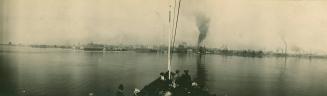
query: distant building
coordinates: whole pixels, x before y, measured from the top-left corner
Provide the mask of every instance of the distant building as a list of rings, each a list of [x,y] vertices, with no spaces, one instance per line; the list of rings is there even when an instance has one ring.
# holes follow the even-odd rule
[[[88,44],[82,48],[86,51],[104,51],[105,50],[105,46],[101,44],[90,43]]]
[[[174,49],[175,52],[180,53],[187,53],[188,49],[187,50],[186,44],[179,44],[177,48]]]

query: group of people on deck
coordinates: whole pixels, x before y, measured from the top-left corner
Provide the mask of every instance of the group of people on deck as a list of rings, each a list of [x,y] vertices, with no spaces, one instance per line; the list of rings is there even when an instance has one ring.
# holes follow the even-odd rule
[[[194,79],[192,82],[192,79],[190,75],[188,70],[184,70],[184,73],[182,74],[181,75],[179,70],[176,70],[175,73],[173,72],[172,71],[169,78],[169,72],[162,72],[160,73],[160,77],[148,85],[143,88],[142,90],[136,89],[134,91],[134,96],[215,96],[209,94],[208,90],[204,90],[203,85],[198,84]],[[126,96],[122,94],[123,87],[122,89],[120,85],[119,90],[116,95],[119,96]]]

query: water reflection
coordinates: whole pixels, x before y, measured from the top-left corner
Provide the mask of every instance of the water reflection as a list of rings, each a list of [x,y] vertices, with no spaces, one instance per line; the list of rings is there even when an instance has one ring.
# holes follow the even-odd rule
[[[280,63],[280,70],[279,68],[280,72],[279,77],[276,84],[278,86],[277,91],[277,95],[280,96],[287,96],[286,90],[287,90],[285,85],[287,85],[286,83],[287,73],[286,75],[287,67],[287,57],[284,57],[282,61],[284,62]]]
[[[17,95],[16,90],[17,89],[15,85],[15,78],[14,76],[15,72],[16,68],[15,70],[15,65],[11,65],[12,61],[10,57],[10,55],[4,56],[4,54],[2,53],[0,53],[0,79],[1,77],[0,81],[1,85],[0,90],[0,96],[13,96]]]
[[[64,54],[68,56],[65,56],[57,53],[55,54],[30,54],[22,54],[15,57],[17,59],[21,61],[18,64],[17,76],[18,80],[18,87],[25,90],[27,95],[51,96],[82,96],[91,92],[95,91],[97,84],[96,78],[97,74],[97,59],[92,58],[84,58],[91,54],[86,53],[85,55],[77,56],[71,56],[77,54]],[[28,55],[29,57],[25,57]],[[28,61],[30,62],[23,62]]]
[[[6,52],[0,53],[1,58],[0,71],[1,81],[0,94],[2,96],[86,96],[92,93],[96,96],[113,96],[119,84],[124,84],[126,95],[131,95],[135,88],[141,88],[148,84],[158,77],[160,72],[166,71],[167,67],[167,54],[147,53],[121,52],[91,52],[77,51],[44,49],[46,50],[33,49],[32,51],[22,52],[29,49],[25,49],[18,52]],[[230,96],[322,96],[326,95],[327,84],[322,82],[327,80],[327,60],[321,59],[282,58],[278,57],[255,58],[231,56],[210,55],[188,54],[174,54],[172,63],[174,70],[189,70],[192,77],[211,92],[221,96],[227,95]]]
[[[205,55],[199,54],[197,56],[196,63],[197,61],[196,66],[197,66],[196,69],[196,76],[195,81],[196,81],[198,82],[200,87],[204,87],[206,86],[207,78],[207,72],[205,62]]]

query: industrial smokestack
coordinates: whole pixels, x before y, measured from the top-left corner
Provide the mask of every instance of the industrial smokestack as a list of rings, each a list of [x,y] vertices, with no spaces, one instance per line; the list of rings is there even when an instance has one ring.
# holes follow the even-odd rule
[[[198,39],[198,43],[197,41],[198,46],[201,46],[201,44],[206,37],[208,32],[209,22],[210,21],[209,18],[208,18],[203,15],[197,15],[196,18],[196,24],[198,28],[199,34]]]

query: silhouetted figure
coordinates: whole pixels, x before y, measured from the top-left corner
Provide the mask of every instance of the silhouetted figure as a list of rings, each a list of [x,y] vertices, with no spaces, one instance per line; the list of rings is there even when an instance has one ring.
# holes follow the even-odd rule
[[[166,82],[166,86],[167,84],[169,89],[170,89],[174,86],[173,81],[174,81],[175,73],[171,72],[170,71],[171,78],[169,78],[169,71],[168,71],[164,73],[165,80]]]
[[[175,80],[175,84],[176,82],[177,86],[180,86],[183,81],[182,81],[180,72],[178,71],[180,70],[176,70],[176,74],[174,78]]]
[[[190,72],[188,70],[184,70],[184,73],[181,77],[182,81],[181,82],[181,86],[184,87],[188,89],[190,89],[192,81],[191,82],[191,77],[188,72]]]
[[[121,84],[120,84],[116,93],[116,96],[125,96],[123,92],[124,88],[125,87]]]
[[[161,91],[169,89],[169,83],[170,85],[168,78],[164,72],[161,72],[160,75],[160,80],[158,84],[159,86],[159,90],[157,91]]]
[[[174,75],[173,79],[176,80],[181,77],[180,71],[178,70],[176,70]]]
[[[136,88],[135,87],[133,94],[134,92],[133,96],[144,96],[144,94],[145,93],[141,92],[141,90],[140,90]]]
[[[178,70],[176,70],[176,77],[180,77],[180,71]]]
[[[170,79],[168,79],[169,75],[169,72],[162,72],[160,73],[160,77],[148,85],[146,86],[141,90],[134,90],[134,95],[132,96],[214,96],[209,93],[208,90],[203,90],[203,89],[200,84],[196,81],[192,82],[192,80],[188,70],[184,70],[184,74],[180,76],[178,70],[176,70],[176,73],[171,73],[172,78]],[[180,84],[175,84],[177,82]]]
[[[160,80],[164,81],[165,80],[166,80],[165,74],[162,72],[160,74]]]
[[[168,80],[169,80],[169,71],[168,71],[164,73],[165,78]],[[175,73],[171,72],[170,71],[171,75],[170,73],[172,80],[175,76]]]

